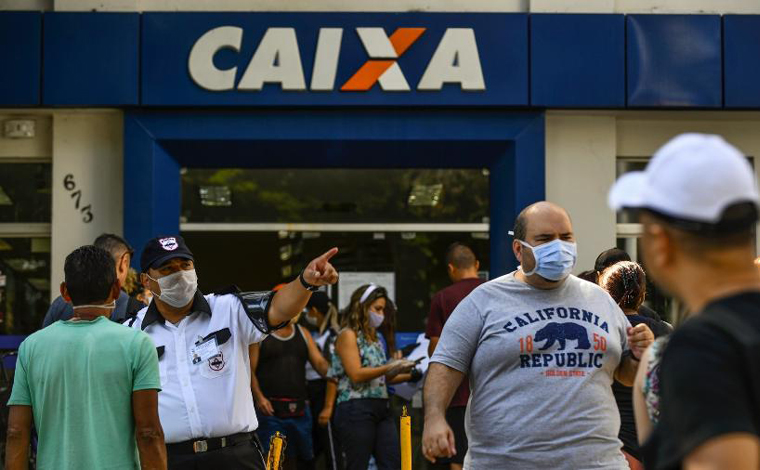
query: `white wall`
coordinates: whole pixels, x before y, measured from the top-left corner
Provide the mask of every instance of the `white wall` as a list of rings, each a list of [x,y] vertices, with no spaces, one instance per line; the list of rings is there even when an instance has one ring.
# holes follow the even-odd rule
[[[760,113],[741,112],[685,112],[671,111],[649,112],[626,111],[618,112],[593,112],[549,111],[546,120],[546,177],[547,199],[565,207],[571,214],[579,245],[579,260],[577,272],[591,268],[596,257],[602,250],[615,246],[616,238],[615,216],[606,205],[607,192],[615,180],[615,165],[617,157],[650,157],[657,149],[674,136],[686,132],[718,133],[749,156],[754,157],[756,175],[760,175]],[[760,253],[760,233],[758,239],[758,253]]]
[[[615,214],[606,206],[606,193],[615,178],[616,127],[615,116],[598,116],[579,114],[556,114],[548,113],[546,119],[546,199],[564,207],[570,214],[578,243],[578,255],[577,272],[592,269],[595,259],[602,250],[615,246]]]
[[[66,255],[79,246],[90,243],[103,232],[122,234],[123,222],[123,116],[121,111],[95,111],[56,111],[53,117],[53,208],[51,274],[52,295],[55,296],[55,288],[63,279],[63,265]],[[76,209],[72,193],[64,187],[64,178],[69,174],[73,175],[77,190],[82,190],[80,210]],[[93,217],[91,223],[85,223],[81,208],[90,204]]]
[[[0,9],[29,10],[88,11],[279,11],[430,11],[541,12],[626,13],[702,13],[739,14],[760,13],[760,1],[756,0],[387,0],[381,1],[371,0],[173,0],[0,0]]]
[[[28,110],[0,110],[0,158],[19,158],[48,159],[52,157],[52,120],[49,114]],[[2,130],[2,126],[5,121],[12,119],[14,120],[18,119],[35,121],[36,134],[34,138],[13,139],[3,137]]]

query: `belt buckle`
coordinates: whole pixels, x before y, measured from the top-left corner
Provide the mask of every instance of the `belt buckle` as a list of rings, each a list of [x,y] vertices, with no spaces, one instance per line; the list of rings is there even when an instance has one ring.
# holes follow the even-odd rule
[[[199,440],[193,442],[193,449],[195,453],[200,453],[207,452],[208,448],[208,444],[207,440]]]

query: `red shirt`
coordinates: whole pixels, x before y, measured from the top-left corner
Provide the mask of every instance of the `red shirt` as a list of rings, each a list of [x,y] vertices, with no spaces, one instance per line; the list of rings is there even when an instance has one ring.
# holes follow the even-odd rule
[[[441,290],[434,295],[431,302],[431,307],[427,322],[425,334],[427,338],[436,337],[440,337],[445,323],[458,304],[478,286],[485,281],[478,278],[465,278]],[[462,406],[466,406],[470,395],[469,382],[466,377],[453,397],[450,407]]]

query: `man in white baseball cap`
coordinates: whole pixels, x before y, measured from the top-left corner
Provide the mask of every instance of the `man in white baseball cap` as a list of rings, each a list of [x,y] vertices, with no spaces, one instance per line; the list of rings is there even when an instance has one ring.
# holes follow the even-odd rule
[[[760,279],[760,274],[753,264],[755,256],[755,228],[758,218],[759,197],[754,172],[744,155],[717,135],[685,134],[676,137],[656,152],[645,171],[626,174],[610,189],[609,204],[615,210],[636,210],[643,225],[642,250],[646,268],[655,282],[681,300],[691,312],[691,318],[672,335],[663,355],[659,373],[660,385],[659,422],[642,449],[647,469],[760,469]],[[648,353],[639,371],[641,379],[647,371]]]

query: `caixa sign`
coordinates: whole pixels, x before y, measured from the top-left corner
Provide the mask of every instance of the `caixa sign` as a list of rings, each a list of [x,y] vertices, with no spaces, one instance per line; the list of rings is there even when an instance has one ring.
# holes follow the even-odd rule
[[[248,13],[147,13],[143,15],[142,60],[142,104],[163,106],[300,106],[304,105],[393,106],[445,105],[524,106],[528,104],[528,49],[527,14],[472,14]]]
[[[238,65],[223,70],[214,65],[214,56],[222,49],[228,48],[240,52],[244,32],[243,28],[232,26],[221,26],[206,32],[194,44],[189,55],[188,70],[195,83],[203,89],[213,91],[260,91],[266,83],[279,84],[282,90],[299,91],[333,91],[336,87],[336,78],[340,56],[344,28],[320,28],[317,38],[310,84],[307,85],[295,28],[269,27],[265,33],[240,79],[237,83]],[[409,92],[411,87],[398,61],[425,32],[427,28],[417,27],[397,28],[389,37],[382,27],[359,27],[355,30],[369,58],[350,78],[340,85],[339,90],[346,92],[365,92],[376,86],[385,91]],[[472,28],[446,28],[415,89],[429,91],[440,91],[445,83],[457,84],[465,91],[486,91],[475,33]]]

